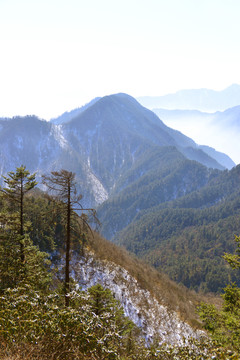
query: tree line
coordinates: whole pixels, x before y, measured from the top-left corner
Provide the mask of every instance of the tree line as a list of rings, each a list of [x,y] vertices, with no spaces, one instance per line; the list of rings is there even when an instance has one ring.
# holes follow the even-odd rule
[[[97,221],[95,210],[84,208],[81,204],[82,196],[77,193],[75,175],[65,170],[57,171],[43,177],[43,182],[49,194],[44,197],[29,196],[36,188],[36,174],[30,174],[24,165],[4,177],[5,186],[1,188],[0,207],[0,357],[7,360],[9,356],[16,356],[20,359],[136,359],[209,359],[216,358],[229,359],[229,349],[234,360],[239,352],[239,331],[240,316],[239,312],[240,296],[239,288],[235,285],[229,285],[224,294],[224,305],[221,311],[205,304],[200,305],[199,312],[207,330],[213,335],[213,340],[190,341],[182,346],[159,345],[159,340],[147,345],[140,335],[140,330],[124,315],[123,310],[111,292],[98,284],[85,291],[78,290],[74,281],[70,276],[70,254],[72,248],[82,250],[84,242],[91,231],[91,219]],[[57,241],[64,241],[65,263],[64,279],[58,282],[55,276],[54,267],[50,260],[49,253],[53,259],[54,249]],[[238,249],[235,255],[226,254],[225,258],[232,267],[239,268],[240,261],[239,252],[240,239],[236,238]],[[74,238],[81,239],[81,247],[74,243]],[[48,253],[39,248],[50,249]],[[223,341],[226,333],[228,341]]]
[[[27,267],[28,262],[26,258],[29,252],[35,251],[34,269],[38,263],[41,268],[42,256],[34,246],[29,236],[29,230],[31,226],[25,216],[25,197],[30,190],[34,189],[37,184],[36,178],[36,174],[30,174],[24,165],[17,168],[15,172],[9,172],[8,175],[3,177],[6,187],[1,188],[1,198],[3,206],[3,210],[1,213],[1,220],[2,236],[10,242],[14,239],[16,247],[14,257],[19,266],[14,277],[16,283],[21,281],[28,271],[29,275],[31,272]],[[86,228],[90,229],[89,223],[89,214],[97,222],[95,209],[85,208],[81,205],[82,195],[77,194],[76,185],[75,174],[66,170],[52,172],[51,175],[44,175],[42,181],[52,195],[52,199],[58,212],[61,212],[65,225],[65,268],[64,291],[65,295],[70,292],[70,262],[71,240],[73,230],[77,223],[82,229]],[[69,304],[67,295],[65,298],[65,303],[67,307]],[[80,215],[75,211],[80,211]]]

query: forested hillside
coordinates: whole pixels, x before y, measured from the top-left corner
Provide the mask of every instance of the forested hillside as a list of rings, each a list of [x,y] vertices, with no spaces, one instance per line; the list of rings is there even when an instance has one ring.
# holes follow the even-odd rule
[[[196,359],[210,359],[217,355],[226,360],[231,348],[232,359],[236,359],[239,343],[235,336],[240,329],[237,325],[228,337],[232,341],[231,346],[220,338],[229,325],[222,322],[215,337],[221,343],[217,344],[208,339],[204,334],[195,328],[201,326],[194,310],[202,298],[173,283],[166,277],[133,258],[124,251],[103,239],[86,224],[90,221],[85,211],[81,216],[74,211],[74,204],[81,199],[75,192],[75,175],[67,171],[53,172],[51,176],[44,177],[44,183],[53,184],[55,193],[60,191],[59,196],[44,194],[36,188],[35,174],[31,174],[22,165],[3,179],[7,187],[1,188],[0,199],[0,314],[0,355],[2,359],[61,359],[147,359],[192,359],[193,349]],[[214,312],[221,319],[222,314],[212,305],[202,304],[198,311],[207,329],[210,323],[209,313]],[[227,296],[230,291],[237,295],[238,288],[230,287],[226,290],[225,303],[237,307]],[[238,258],[229,254],[226,260],[238,268]],[[97,282],[105,280],[115,293]],[[67,266],[70,266],[71,276],[67,281]],[[70,196],[65,197],[64,189],[70,189]],[[116,298],[120,291],[122,304]],[[225,309],[224,317],[229,316],[229,311]],[[70,258],[65,257],[70,249]],[[126,317],[126,311],[129,311],[130,318]],[[84,286],[84,290],[79,289],[79,285]],[[152,320],[152,310],[155,316]]]
[[[34,116],[0,119],[0,149],[1,163],[0,172],[4,175],[13,170],[23,162],[31,172],[36,172],[37,181],[41,180],[41,175],[60,168],[64,168],[76,173],[77,191],[84,194],[82,206],[89,208],[97,208],[99,218],[102,224],[100,231],[108,239],[117,242],[155,266],[163,269],[175,280],[197,290],[218,291],[223,287],[227,276],[220,255],[229,250],[227,245],[234,232],[238,233],[238,227],[233,224],[235,215],[231,214],[232,203],[227,206],[231,194],[236,200],[238,196],[237,190],[239,185],[238,169],[227,172],[222,164],[228,160],[218,152],[209,152],[181,133],[166,126],[154,113],[143,107],[133,98],[125,94],[117,94],[94,100],[82,108],[64,115],[55,121],[57,125],[41,120]],[[223,219],[222,210],[210,210],[217,214],[212,221],[202,210],[224,202],[225,212],[229,209],[227,228],[223,231],[229,235],[218,245],[219,233],[217,222]],[[204,265],[207,258],[207,252],[198,260],[196,254],[201,253],[201,246],[205,241],[201,234],[212,233],[207,249],[219,248],[218,258],[213,256],[212,264]],[[183,255],[176,253],[176,261],[171,265],[173,251],[177,242],[183,242],[186,250]],[[219,279],[211,282],[215,261],[219,269]],[[191,238],[194,232],[194,245],[189,243],[193,250],[188,250],[186,236]],[[164,254],[164,261],[151,254],[158,251]],[[37,230],[37,221],[44,221],[36,218],[32,233]],[[211,231],[207,228],[203,231],[202,226],[212,227]],[[40,237],[40,243],[47,241]],[[180,263],[185,265],[181,271]],[[200,265],[201,270],[195,274]],[[46,186],[40,183],[42,189]],[[192,208],[200,211],[191,211]]]
[[[239,282],[239,278],[227,267],[222,257],[227,252],[232,251],[232,239],[235,235],[240,233],[240,224],[239,220],[240,210],[240,166],[236,167],[231,170],[222,173],[206,171],[207,169],[199,168],[199,164],[195,163],[195,169],[199,169],[199,176],[206,185],[194,190],[194,184],[200,184],[196,171],[188,173],[187,163],[184,162],[183,170],[179,172],[178,182],[175,178],[171,199],[164,198],[168,192],[171,185],[171,177],[165,177],[168,181],[161,187],[159,183],[157,187],[158,191],[155,204],[151,203],[155,198],[150,186],[145,188],[136,186],[130,189],[126,188],[122,194],[103,204],[99,211],[100,217],[103,221],[103,231],[107,237],[111,235],[114,242],[123,246],[158,269],[165,271],[172,279],[197,290],[211,291],[216,292],[221,291],[231,275],[233,281]],[[193,191],[178,197],[177,183],[182,190],[182,184],[187,178],[191,184]],[[180,169],[182,165],[176,168],[176,175]],[[138,197],[133,193],[138,191]],[[195,176],[198,181],[194,182]],[[193,170],[194,166],[188,168]],[[139,182],[144,180],[143,176]]]
[[[62,358],[73,359],[172,359],[173,354],[179,359],[192,359],[193,348],[197,359],[209,359],[218,354],[225,360],[228,350],[215,345],[195,328],[201,326],[194,310],[201,297],[176,285],[164,276],[131,257],[124,251],[103,239],[86,225],[91,220],[84,211],[81,216],[74,211],[75,199],[82,200],[75,193],[75,175],[67,171],[53,172],[51,176],[44,177],[44,183],[53,184],[55,193],[60,191],[59,196],[44,194],[36,188],[35,174],[31,174],[22,165],[3,179],[7,187],[1,188],[0,207],[0,217],[1,221],[0,234],[0,353],[1,359],[58,359]],[[94,281],[104,279],[117,292],[113,295],[110,290],[97,283],[91,286]],[[207,314],[203,303],[199,313],[205,322]],[[115,297],[122,288],[122,298],[124,309]],[[126,316],[126,306],[130,306],[133,321]],[[234,341],[231,347],[232,355],[238,348],[238,342]],[[70,196],[65,197],[63,189],[70,189]],[[67,266],[70,266],[71,278],[67,279]],[[236,259],[229,255],[228,260],[238,264]],[[152,316],[151,311],[155,311],[154,322],[150,320]],[[84,282],[85,290],[78,289]],[[155,331],[152,325],[159,321]],[[70,249],[70,258],[65,257]],[[139,322],[136,327],[136,316]],[[166,347],[165,342],[170,342]]]
[[[178,131],[168,127],[151,111],[143,107],[131,96],[124,94],[118,94],[96,99],[83,108],[64,115],[52,123],[41,120],[35,116],[17,117],[10,119],[0,119],[0,154],[1,160],[0,175],[6,175],[8,171],[12,171],[20,164],[24,163],[31,172],[37,172],[37,178],[44,173],[61,168],[65,168],[76,173],[79,191],[85,194],[84,205],[96,206],[108,199],[116,189],[116,183],[140,162],[146,162],[146,156],[151,163],[151,152],[174,146],[184,158],[197,161],[209,168],[224,170],[227,156],[222,157],[217,151],[210,154],[200,147],[191,139]]]
[[[209,169],[198,163],[193,161],[187,160],[174,148],[165,148],[161,149],[154,149],[148,158],[147,154],[143,162],[137,163],[116,185],[117,190],[121,185],[123,189],[106,201],[97,209],[102,223],[102,233],[109,239],[113,238],[117,232],[123,229],[129,224],[139,218],[144,214],[149,211],[155,212],[155,208],[161,204],[165,207],[169,202],[173,201],[194,193],[220,174],[218,170]]]

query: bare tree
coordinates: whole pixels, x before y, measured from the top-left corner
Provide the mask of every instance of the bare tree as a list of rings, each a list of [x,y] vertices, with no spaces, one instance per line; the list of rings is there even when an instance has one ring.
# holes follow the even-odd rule
[[[63,169],[60,171],[53,171],[50,176],[44,175],[43,178],[43,184],[47,186],[48,190],[54,195],[57,200],[60,200],[64,207],[64,212],[66,220],[66,238],[65,273],[64,289],[65,297],[65,305],[69,307],[69,299],[68,294],[70,290],[70,261],[71,239],[72,231],[71,225],[73,218],[77,215],[76,211],[81,212],[81,218],[82,224],[86,226],[90,229],[86,212],[90,212],[97,221],[95,209],[89,208],[85,208],[81,205],[82,195],[77,194],[76,186],[75,173]]]

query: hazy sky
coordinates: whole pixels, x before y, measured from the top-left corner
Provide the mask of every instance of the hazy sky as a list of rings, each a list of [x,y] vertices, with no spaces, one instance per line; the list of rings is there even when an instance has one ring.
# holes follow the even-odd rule
[[[240,7],[240,0],[19,0],[0,0],[0,116],[8,116],[34,114],[46,119],[59,115],[63,112],[81,106],[95,97],[121,92],[125,92],[135,97],[146,95],[161,95],[181,89],[203,87],[220,90],[234,83],[240,83],[240,49],[239,45],[240,23],[239,19]]]
[[[207,88],[221,90],[234,83],[240,84],[240,49],[239,45],[240,23],[240,0],[0,0],[0,116],[9,116],[34,114],[46,120],[83,105],[96,97],[120,92],[124,92],[135,97],[147,95],[162,95],[182,89],[199,88]],[[213,144],[217,150],[224,151],[224,147],[218,142]]]

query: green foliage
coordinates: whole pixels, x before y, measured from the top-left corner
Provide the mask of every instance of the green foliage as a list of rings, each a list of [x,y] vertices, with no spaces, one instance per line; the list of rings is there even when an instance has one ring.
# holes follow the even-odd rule
[[[236,254],[227,254],[227,252],[224,256],[224,259],[228,262],[231,267],[231,268],[236,269],[240,268],[240,236],[235,236],[235,241],[237,244]]]
[[[30,174],[30,173],[26,168],[25,166],[21,165],[21,167],[16,168],[16,172],[10,171],[12,172],[8,172],[8,176],[3,176],[4,180],[5,184],[6,182],[7,187],[2,189],[2,191],[5,197],[12,203],[16,203],[20,204],[21,200],[22,195],[23,196],[29,191],[37,185],[37,183],[35,180],[35,174]]]
[[[140,330],[125,316],[119,303],[108,289],[104,289],[99,283],[86,291],[72,291],[63,296],[59,290],[50,292],[49,287],[50,280],[47,254],[40,251],[37,246],[33,244],[32,239],[46,249],[54,249],[54,239],[60,249],[64,229],[61,212],[55,211],[57,207],[50,197],[40,197],[35,195],[24,198],[24,234],[19,233],[19,219],[18,214],[12,203],[6,204],[5,199],[1,199],[0,258],[0,357],[7,360],[9,356],[20,359],[105,359],[133,360],[170,359],[237,359],[235,352],[229,353],[223,348],[215,343],[204,340],[198,342],[189,340],[181,346],[159,345],[157,341],[148,347],[140,335]],[[235,335],[228,339],[233,341],[232,349],[236,349],[239,336],[239,330],[237,322],[240,312],[235,310],[239,305],[239,289],[233,286],[226,289],[224,298],[223,319],[228,323],[228,332]],[[209,330],[213,330],[213,324],[223,324],[222,318],[216,313],[213,319],[214,307],[205,314],[209,326]],[[24,250],[24,263],[20,255],[22,246]],[[224,345],[224,340],[220,335],[218,339]],[[68,307],[65,306],[66,295],[68,299]],[[216,334],[218,330],[214,329]]]
[[[205,329],[213,333],[215,333],[216,329],[218,329],[219,325],[220,319],[219,313],[215,305],[211,304],[202,303],[199,307],[198,310],[199,315],[204,323],[204,325]]]
[[[168,208],[157,211],[148,212],[138,220],[131,224],[121,233],[116,237],[116,243],[123,246],[156,268],[168,274],[173,280],[181,283],[190,288],[207,292],[221,292],[223,287],[228,283],[230,279],[240,285],[240,280],[234,271],[227,267],[222,257],[225,252],[233,252],[232,238],[234,234],[240,232],[240,225],[239,221],[240,211],[240,197],[238,192],[234,198],[222,202],[218,205],[203,209],[181,208]],[[235,255],[230,255],[233,260]]]
[[[75,173],[63,169],[60,171],[52,171],[50,176],[44,175],[43,178],[43,184],[47,186],[48,190],[53,193],[54,197],[57,201],[56,200],[56,205],[58,205],[58,209],[63,209],[63,214],[65,221],[66,236],[65,237],[65,278],[64,283],[65,299],[65,303],[67,307],[69,304],[69,300],[67,295],[70,291],[70,254],[72,246],[71,247],[72,240],[73,226],[77,224],[82,224],[81,230],[84,231],[85,226],[91,231],[87,214],[85,212],[89,211],[95,218],[95,209],[90,209],[84,208],[81,204],[82,195],[77,193],[76,184]],[[76,212],[77,210],[81,212],[80,221],[77,221],[77,216]],[[78,230],[78,234],[80,233]]]
[[[222,256],[227,252],[232,252],[233,246],[231,241],[234,234],[240,233],[240,184],[239,180],[240,172],[240,166],[237,166],[230,171],[222,171],[208,169],[197,163],[178,158],[178,164],[172,162],[170,149],[165,150],[166,158],[157,151],[155,155],[159,156],[159,168],[153,160],[154,171],[150,172],[146,164],[136,164],[132,171],[129,171],[127,178],[121,178],[119,182],[118,193],[99,207],[98,211],[99,217],[103,224],[102,234],[117,244],[122,246],[159,270],[163,271],[176,281],[194,290],[208,292],[221,292],[230,279],[240,285],[240,280],[231,269],[227,268]],[[156,160],[152,153],[149,159]],[[169,156],[169,164],[165,160]],[[147,169],[146,174],[143,168]]]
[[[115,308],[118,303],[113,297],[111,291],[107,289],[106,290],[99,284],[97,284],[88,289],[88,292],[90,296],[90,302],[92,310],[96,315],[100,315],[105,312],[111,312],[112,308]]]
[[[45,291],[47,290],[51,282],[50,265],[49,257],[47,253],[39,251],[38,247],[34,246],[30,238],[26,233],[23,238],[21,236],[21,241],[24,247],[24,262],[23,264],[19,256],[20,251],[19,246],[19,235],[3,232],[1,228],[0,235],[0,293],[2,293],[5,289],[23,285],[24,284],[28,284],[34,289]]]
[[[224,346],[231,349],[238,351],[240,354],[240,289],[235,283],[231,283],[225,288],[222,296],[223,300],[223,304],[220,310],[213,305],[205,304],[201,304],[198,310],[200,316],[204,323],[205,328],[212,334],[212,338],[220,343]],[[225,254],[224,258],[228,261],[231,267],[236,268],[240,267],[235,265],[239,263],[240,258],[239,249],[239,237],[234,237],[237,244],[237,253],[234,257],[229,254]]]
[[[134,326],[124,315],[118,303],[114,299],[109,290],[104,290],[99,284],[87,292],[75,291],[69,294],[69,307],[65,309],[63,298],[56,293],[45,296],[29,287],[10,289],[6,290],[4,296],[0,297],[0,337],[10,344],[19,344],[23,343],[36,344],[44,342],[45,351],[47,350],[50,354],[55,352],[55,358],[63,354],[69,359],[74,359],[74,353],[81,353],[82,355],[100,359],[118,359],[128,341],[128,332],[133,330]],[[101,293],[101,297],[104,297],[106,307],[100,313],[91,305],[96,296],[96,291]]]
[[[121,191],[104,203],[98,210],[100,219],[103,225],[102,232],[108,239],[112,238],[115,232],[123,229],[130,223],[138,219],[146,213],[156,212],[159,204],[165,204],[195,191],[200,187],[204,186],[212,175],[212,171],[210,171],[199,163],[184,159],[174,148],[155,149],[147,152],[145,161],[135,164],[135,167],[126,173],[125,177],[121,177],[119,181],[116,185],[116,188],[120,187]],[[114,229],[111,228],[114,223]]]
[[[18,214],[18,218],[19,222],[17,231],[22,237],[24,234],[24,227],[25,223],[24,214],[24,199],[26,194],[38,184],[35,180],[35,174],[30,174],[26,167],[22,165],[21,167],[16,168],[16,172],[9,172],[7,177],[3,176],[4,181],[7,187],[1,189],[1,193],[8,211],[14,215]],[[23,261],[23,254],[21,254]]]
[[[9,172],[7,177],[3,177],[7,187],[2,189],[1,193],[2,197],[1,199],[0,228],[0,290],[1,294],[7,288],[12,288],[25,284],[29,284],[35,289],[47,290],[50,283],[49,267],[50,263],[48,259],[48,255],[44,252],[40,252],[38,247],[33,245],[32,240],[29,235],[29,230],[31,225],[26,216],[26,212],[25,195],[36,185],[35,174],[31,175],[24,166],[20,166],[15,172]]]
[[[45,296],[40,292],[33,290],[28,286],[5,290],[4,296],[0,296],[0,343],[0,356],[4,359],[4,354],[16,354],[21,351],[20,359],[28,358],[45,359],[115,359],[149,360],[153,359],[170,360],[193,359],[197,360],[224,359],[238,359],[237,354],[233,352],[229,352],[218,345],[204,338],[198,341],[194,340],[189,340],[181,346],[164,345],[160,346],[156,343],[146,347],[143,339],[139,338],[139,333],[133,323],[123,315],[123,311],[108,289],[103,289],[99,284],[86,291],[74,291],[69,294],[69,307],[64,307],[64,298],[56,292]],[[100,306],[96,306],[96,299],[100,296]]]
[[[29,230],[29,234],[34,244],[35,245],[39,246],[40,250],[49,252],[50,253],[57,249],[59,250],[63,245],[64,241],[64,220],[62,215],[58,208],[55,201],[51,198],[42,193],[36,194],[34,193],[25,198],[25,208],[26,218],[31,224]]]
[[[240,354],[240,289],[234,284],[227,286],[224,290],[223,296],[224,302],[222,307],[219,311],[214,305],[205,304],[201,304],[198,310],[200,316],[204,323],[205,328],[211,333],[213,340],[214,340],[221,344],[221,345],[239,352]]]

